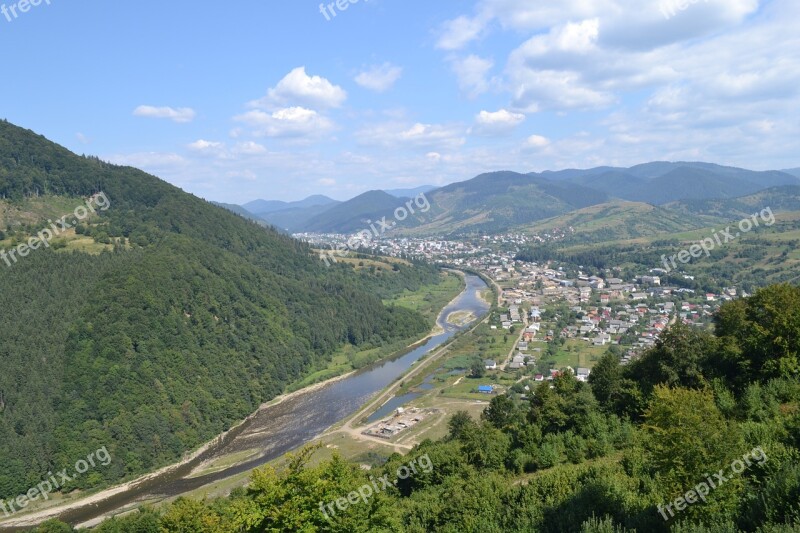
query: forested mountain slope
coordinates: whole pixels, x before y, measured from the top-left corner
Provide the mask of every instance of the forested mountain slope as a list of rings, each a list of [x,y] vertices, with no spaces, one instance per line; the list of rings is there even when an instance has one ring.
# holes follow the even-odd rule
[[[355,271],[344,263],[327,269],[303,244],[212,205],[141,171],[75,155],[41,137],[5,122],[0,122],[0,197],[6,206],[22,206],[32,200],[80,206],[86,197],[102,191],[111,203],[80,230],[102,244],[106,251],[85,253],[68,242],[34,251],[10,266],[0,266],[0,498],[17,496],[44,478],[48,471],[57,471],[105,445],[114,459],[110,466],[79,477],[68,488],[92,488],[166,464],[239,421],[304,373],[326,362],[330,354],[344,343],[368,346],[421,335],[430,327],[422,316],[403,308],[385,308],[380,298],[437,279],[437,271],[427,267],[399,265],[392,271]],[[11,249],[48,224],[44,221],[7,219],[0,221],[0,249]],[[63,240],[76,236],[72,229]]]

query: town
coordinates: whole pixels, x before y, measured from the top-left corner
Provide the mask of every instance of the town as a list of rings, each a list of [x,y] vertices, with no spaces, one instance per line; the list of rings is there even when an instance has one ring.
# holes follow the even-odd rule
[[[669,272],[659,267],[640,271],[624,280],[619,267],[591,273],[576,265],[561,265],[554,261],[543,263],[521,261],[516,257],[524,246],[559,242],[574,232],[573,228],[559,228],[544,234],[523,234],[511,233],[460,239],[388,236],[360,242],[358,251],[377,255],[418,260],[478,273],[494,284],[500,294],[498,315],[492,317],[491,328],[502,330],[516,338],[514,349],[504,360],[486,359],[484,365],[487,371],[499,370],[521,372],[534,381],[548,380],[565,370],[573,372],[579,380],[586,381],[596,361],[611,348],[619,354],[622,364],[626,364],[657,342],[660,334],[670,325],[678,321],[699,327],[709,327],[715,313],[723,302],[748,295],[735,287],[726,288],[718,294],[697,292],[691,289],[663,284],[661,279]],[[335,247],[351,240],[353,236],[338,234],[299,234],[294,236],[319,247]],[[480,393],[495,392],[484,386]]]

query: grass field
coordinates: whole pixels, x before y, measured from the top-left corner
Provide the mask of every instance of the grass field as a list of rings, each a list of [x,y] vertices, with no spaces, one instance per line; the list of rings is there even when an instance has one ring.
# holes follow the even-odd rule
[[[342,375],[365,366],[402,350],[418,339],[406,339],[377,348],[364,349],[360,350],[349,344],[341,347],[338,351],[334,353],[328,365],[291,384],[287,389],[290,392]],[[420,290],[415,292],[407,291],[402,295],[394,299],[385,301],[384,303],[407,307],[416,310],[425,316],[432,325],[443,308],[463,290],[464,282],[462,278],[456,274],[446,272],[442,274],[441,283],[423,286]]]
[[[419,312],[431,321],[435,320],[443,308],[459,294],[464,290],[465,283],[462,277],[453,273],[445,272],[441,283],[437,285],[426,285],[420,291],[412,292],[407,290],[401,295],[390,300],[385,300],[384,304],[392,304],[408,308]]]

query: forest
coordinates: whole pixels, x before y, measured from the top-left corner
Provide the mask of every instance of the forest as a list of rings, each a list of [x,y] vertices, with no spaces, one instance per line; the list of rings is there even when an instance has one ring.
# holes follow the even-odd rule
[[[429,532],[736,533],[741,532],[800,533],[800,288],[783,284],[765,288],[748,298],[726,303],[717,314],[714,334],[677,323],[648,351],[631,365],[621,366],[618,357],[609,351],[592,373],[589,383],[579,382],[568,372],[538,386],[525,400],[500,395],[492,399],[479,421],[460,411],[449,420],[449,435],[438,442],[426,441],[404,456],[395,454],[368,472],[339,458],[313,464],[314,447],[295,453],[284,470],[265,467],[254,471],[248,487],[236,490],[227,498],[207,502],[182,498],[163,509],[142,508],[139,513],[105,522],[95,530],[101,533],[150,532]],[[383,476],[396,480],[388,488],[334,513],[321,511],[321,503],[334,501]],[[39,533],[71,532],[66,524],[51,522],[38,528]],[[432,466],[398,478],[397,472],[414,461]]]
[[[306,245],[214,206],[141,171],[75,155],[37,135],[0,121],[0,198],[10,206],[32,197],[80,199],[104,191],[112,206],[79,230],[97,241],[113,243],[107,252],[91,254],[67,250],[41,249],[11,267],[0,267],[0,499],[15,497],[41,481],[49,471],[58,471],[105,445],[114,459],[111,465],[76,478],[64,490],[96,489],[171,463],[248,416],[262,403],[282,393],[287,385],[324,364],[345,343],[363,349],[422,336],[433,326],[422,315],[401,307],[384,306],[382,298],[438,281],[439,271],[421,264],[398,264],[392,268],[357,271],[344,263],[327,269]],[[4,238],[21,239],[37,229],[37,224],[6,221]]]

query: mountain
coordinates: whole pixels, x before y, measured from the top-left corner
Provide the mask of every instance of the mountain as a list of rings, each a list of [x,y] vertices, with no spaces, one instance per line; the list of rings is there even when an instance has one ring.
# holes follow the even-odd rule
[[[256,200],[243,205],[242,207],[249,212],[256,214],[263,214],[288,208],[288,202],[278,201]]]
[[[556,229],[572,229],[568,237],[569,241],[593,243],[638,238],[663,234],[676,233],[706,227],[716,222],[716,218],[697,216],[643,203],[615,200],[605,203],[591,206],[516,229],[528,233],[544,234]]]
[[[363,230],[368,229],[370,224],[381,219],[385,216],[388,220],[393,220],[393,214],[396,209],[404,205],[403,201],[383,191],[374,190],[364,193],[348,201],[336,205],[310,218],[303,226],[303,231],[321,233],[353,233]]]
[[[610,196],[615,196],[617,197],[629,188],[635,186],[641,186],[645,181],[623,170],[614,169],[601,172],[578,175],[567,179],[566,182],[575,184],[604,192]]]
[[[783,170],[784,173],[789,174],[798,178],[800,178],[800,168],[794,168],[796,169],[791,169]]]
[[[438,188],[434,186],[426,185],[415,188],[407,189],[402,189],[386,190],[385,192],[389,194],[398,198],[412,198],[417,196],[421,194],[425,194]]]
[[[547,172],[540,174],[549,179],[557,179],[602,191],[610,196],[634,202],[645,202],[658,205],[685,199],[733,198],[768,188],[784,185],[796,185],[800,183],[796,177],[788,173],[776,171],[755,171],[700,162],[651,162],[624,169],[613,169],[602,167],[582,171],[574,170],[558,172]]]
[[[587,176],[594,176],[609,172],[623,169],[612,167],[605,166],[589,169],[566,169],[558,171],[552,171],[548,170],[540,173],[531,173],[530,175],[543,177],[554,181],[571,180]]]
[[[663,206],[674,212],[695,215],[701,215],[718,217],[727,220],[741,219],[749,216],[764,209],[769,208],[775,213],[786,212],[800,212],[800,186],[796,185],[770,188],[753,194],[736,198],[726,199],[686,200],[669,203]]]
[[[57,472],[88,451],[105,446],[114,460],[110,466],[69,482],[65,490],[96,488],[170,463],[237,423],[298,379],[327,366],[336,350],[349,343],[361,349],[417,337],[431,327],[420,314],[398,307],[385,307],[381,299],[439,278],[433,267],[398,265],[390,271],[356,270],[344,263],[326,268],[308,246],[208,203],[137,169],[109,164],[94,158],[80,157],[38,135],[3,121],[0,130],[0,251],[19,253],[0,267],[0,445],[0,500],[22,494],[47,471]],[[57,230],[47,246],[21,253],[32,235]],[[89,214],[84,207],[101,192],[106,208]],[[54,213],[72,213],[58,229],[48,224]]]
[[[657,205],[665,204],[672,201],[686,199],[731,198],[751,193],[763,188],[739,178],[730,176],[724,177],[710,171],[688,167],[679,167],[663,175],[647,180],[625,190],[620,191],[619,197],[625,199],[633,201],[641,201]]]
[[[228,210],[242,217],[253,221],[261,224],[265,224],[264,220],[250,212],[243,207],[235,204],[230,204],[218,202],[211,202],[211,204]]]
[[[734,199],[774,187],[800,185],[800,179],[787,172],[773,171],[756,171],[701,162],[671,162],[657,161],[626,168],[605,166],[588,169],[571,169],[524,174],[506,171],[483,174],[472,179],[436,189],[429,187],[383,191],[372,191],[344,203],[337,203],[322,196],[329,203],[305,202],[315,204],[308,207],[260,201],[245,205],[273,209],[270,213],[255,213],[275,226],[290,232],[350,233],[365,229],[370,221],[380,220],[384,215],[391,220],[393,211],[404,203],[398,199],[415,197],[424,192],[432,207],[424,213],[418,212],[403,222],[401,233],[422,235],[503,231],[515,227],[529,227],[539,221],[568,213],[574,210],[605,203],[612,199],[659,206],[683,200]],[[630,229],[631,234],[646,234],[659,224],[648,224],[649,229]]]
[[[508,171],[483,174],[467,181],[449,185],[427,194],[433,206],[429,213],[416,218],[416,227],[412,231],[418,233],[467,233],[479,231],[499,231],[565,213],[577,209],[608,201],[608,196],[604,193],[577,185],[552,181],[537,175],[529,175]]]
[[[245,204],[255,211],[255,217],[283,231],[290,233],[302,231],[308,221],[317,215],[341,203],[323,195],[314,195],[300,201],[289,202],[258,200]]]
[[[276,201],[256,200],[243,205],[244,209],[260,217],[267,214],[293,209],[302,209],[316,207],[321,207],[338,204],[339,202],[323,195],[314,195],[300,201],[290,202]]]

